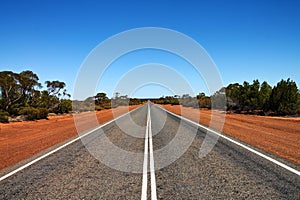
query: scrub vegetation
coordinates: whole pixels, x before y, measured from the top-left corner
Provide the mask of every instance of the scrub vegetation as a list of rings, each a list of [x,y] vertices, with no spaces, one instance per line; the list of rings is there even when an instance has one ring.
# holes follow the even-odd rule
[[[135,105],[141,104],[143,100],[128,97],[127,95],[122,96],[118,93],[110,100],[105,93],[99,93],[92,97],[90,97],[83,101],[70,100],[71,95],[67,93],[66,86],[64,82],[58,80],[48,81],[45,82],[46,89],[43,89],[42,85],[39,81],[38,75],[29,70],[27,70],[20,73],[16,73],[11,71],[0,71],[0,122],[7,123],[10,121],[35,120],[40,119],[47,119],[49,112],[52,115],[74,112],[80,112],[97,110],[98,111],[113,108],[120,106]]]
[[[207,96],[203,93],[198,94],[196,97],[192,97],[187,94],[180,96],[177,95],[173,96],[162,97],[154,101],[155,103],[176,105],[180,104],[187,107],[203,108],[212,109],[210,108],[225,110],[230,112],[250,114],[269,115],[293,115],[300,114],[300,93],[295,82],[289,79],[278,82],[273,88],[265,81],[261,83],[257,80],[254,80],[252,84],[245,81],[244,84],[234,83],[222,88],[213,95],[211,96]]]

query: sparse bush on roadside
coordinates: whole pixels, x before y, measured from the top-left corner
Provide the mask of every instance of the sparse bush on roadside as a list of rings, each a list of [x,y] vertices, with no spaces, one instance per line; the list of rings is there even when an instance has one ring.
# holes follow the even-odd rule
[[[49,109],[43,108],[38,108],[38,114],[37,119],[47,119],[49,111],[47,110]]]
[[[110,103],[103,104],[103,108],[106,109],[111,109],[111,103],[109,102]]]
[[[4,111],[0,111],[0,122],[4,123],[8,123],[9,121],[8,122],[9,114],[9,113]]]
[[[25,115],[27,120],[32,120],[43,119],[47,119],[48,114],[48,110],[45,108],[40,108],[24,107],[26,108],[22,108],[19,112],[20,115]]]
[[[99,105],[95,105],[95,109],[96,111],[100,111],[104,109],[103,107]]]
[[[72,111],[72,101],[68,99],[62,99],[60,103],[61,104],[60,109],[61,113],[68,113]]]
[[[19,112],[20,115],[25,115],[27,120],[33,120],[37,119],[38,114],[38,110],[36,108],[26,107],[24,108],[22,108]]]

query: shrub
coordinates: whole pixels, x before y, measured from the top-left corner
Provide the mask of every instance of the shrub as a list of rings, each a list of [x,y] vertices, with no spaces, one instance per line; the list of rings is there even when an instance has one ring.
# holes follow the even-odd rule
[[[38,114],[37,119],[47,119],[49,111],[47,110],[49,109],[43,108],[38,108]]]
[[[99,105],[95,105],[95,109],[96,111],[100,111],[104,109],[103,107]]]
[[[72,101],[68,99],[62,99],[60,103],[61,105],[61,113],[70,113],[68,112],[72,111]]]
[[[38,109],[29,107],[24,107],[26,108],[22,108],[19,112],[20,115],[25,115],[27,120],[34,120],[38,118]]]
[[[4,123],[8,123],[9,121],[8,122],[9,113],[4,111],[0,111],[0,122]]]
[[[22,108],[19,112],[19,114],[24,115],[25,115],[27,120],[45,119],[47,119],[48,114],[48,110],[45,108],[39,108],[25,107],[26,108]]]

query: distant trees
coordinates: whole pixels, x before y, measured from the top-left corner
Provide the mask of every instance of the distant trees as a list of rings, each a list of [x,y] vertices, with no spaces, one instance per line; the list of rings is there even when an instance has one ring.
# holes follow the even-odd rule
[[[27,116],[27,119],[32,120],[36,119],[47,118],[48,112],[63,113],[71,111],[70,103],[67,99],[63,99],[65,96],[70,97],[65,88],[65,83],[60,81],[46,81],[47,90],[39,91],[42,87],[37,74],[29,70],[27,70],[20,73],[16,73],[11,71],[0,71],[0,111],[2,118],[6,119],[8,114],[10,116],[23,115]]]
[[[114,108],[120,106],[137,105],[141,104],[142,103],[144,102],[140,99],[134,98],[129,98],[128,95],[120,95],[120,93],[118,92],[116,92],[114,97],[110,100],[111,102],[111,106]]]
[[[154,101],[155,103],[164,104],[176,104],[180,102],[181,105],[189,107],[195,107],[211,109],[211,108],[231,111],[239,113],[254,113],[264,115],[266,114],[271,115],[284,115],[300,113],[300,93],[295,82],[289,79],[285,80],[281,80],[276,86],[272,87],[265,81],[261,83],[257,80],[254,80],[251,84],[245,81],[244,84],[234,83],[222,88],[211,96],[207,96],[203,93],[199,93],[196,97],[190,97],[187,93],[181,97],[169,96],[160,98]],[[198,105],[195,105],[195,98],[197,101]]]
[[[102,92],[98,93],[93,97],[89,97],[83,101],[77,101],[75,100],[71,103],[73,103],[73,109],[75,112],[94,111],[94,110],[101,111],[101,110],[115,108],[119,106],[137,105],[142,103],[146,100],[143,100],[135,98],[130,98],[126,95],[122,95],[118,92],[115,93],[114,97],[110,99],[108,98],[106,93]]]
[[[154,103],[161,104],[166,104],[177,105],[181,104],[179,102],[179,96],[177,95],[173,96],[160,97],[159,99],[156,100],[153,100]]]
[[[106,109],[110,109],[111,107],[111,102],[109,98],[108,98],[106,93],[100,92],[102,93],[97,93],[95,97],[94,96],[95,105],[95,109],[99,111],[100,110]]]
[[[220,90],[215,93],[215,94],[211,96],[211,100],[212,108],[215,109],[225,110],[226,108],[226,95],[225,90],[226,90],[225,88],[221,88]]]
[[[108,109],[120,106],[135,105],[142,104],[145,100],[134,98],[130,98],[126,95],[122,95],[116,92],[113,98],[109,99],[105,93],[101,92],[92,97],[89,97],[83,101],[69,100],[70,96],[65,89],[66,84],[58,80],[50,81],[45,81],[46,89],[41,91],[42,86],[40,82],[37,74],[29,70],[17,73],[10,71],[0,71],[0,122],[8,122],[9,116],[25,115],[30,120],[46,118],[49,112],[56,113],[69,113],[73,108],[78,112]],[[278,82],[273,88],[265,81],[261,83],[256,79],[252,83],[244,82],[242,84],[234,83],[222,88],[210,96],[200,93],[194,97],[187,94],[162,97],[158,99],[153,100],[154,103],[176,105],[180,104],[184,106],[198,108],[227,110],[239,113],[253,113],[273,115],[285,115],[300,114],[300,92],[295,82],[289,79]]]

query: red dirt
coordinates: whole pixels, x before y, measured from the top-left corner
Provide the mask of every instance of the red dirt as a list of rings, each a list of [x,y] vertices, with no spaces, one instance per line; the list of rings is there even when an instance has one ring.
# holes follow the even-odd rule
[[[22,160],[29,158],[33,155],[46,149],[56,144],[58,144],[77,135],[78,135],[75,126],[73,117],[70,113],[69,115],[57,116],[49,117],[49,120],[44,120],[19,122],[15,122],[7,124],[0,124],[0,170],[13,165]],[[114,111],[110,110],[97,111],[96,113],[99,124],[112,120],[114,117],[119,116],[139,106],[131,106],[129,107],[119,107],[114,109]],[[80,113],[80,123],[84,125],[80,128],[79,132],[95,127],[98,123],[91,123],[89,118],[94,112],[88,113]]]
[[[300,165],[300,118],[267,117],[263,116],[236,114],[226,114],[217,110],[216,115],[217,122],[222,116],[225,117],[225,122],[222,130],[218,130],[228,135],[238,139],[258,148],[279,156]],[[195,121],[199,121],[199,123],[209,126],[211,119],[211,110],[202,110],[178,106],[165,105],[164,108],[172,112],[183,116]],[[213,128],[220,129],[213,126],[211,127]],[[200,120],[196,120],[200,117]]]

